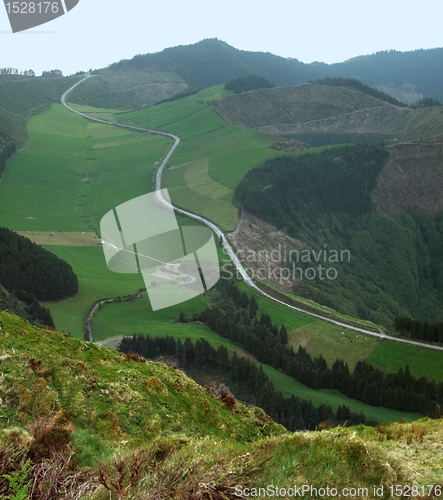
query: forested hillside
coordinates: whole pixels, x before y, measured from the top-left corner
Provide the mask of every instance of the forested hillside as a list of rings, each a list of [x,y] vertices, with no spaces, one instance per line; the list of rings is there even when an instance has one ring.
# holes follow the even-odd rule
[[[382,88],[389,93],[398,95],[402,93],[406,96],[412,95],[411,102],[418,100],[416,96],[443,99],[443,49],[416,50],[411,52],[383,51],[371,55],[359,56],[344,62],[330,65],[319,62],[306,64],[296,59],[297,55],[295,47],[293,58],[285,58],[268,53],[243,51],[235,48],[222,41],[215,39],[206,39],[192,45],[172,47],[157,53],[138,55],[129,60],[125,59],[111,65],[110,69],[114,71],[153,70],[173,72],[185,80],[189,85],[200,89],[225,82],[229,80],[251,74],[261,76],[276,85],[294,85],[327,77],[353,78],[373,87]]]
[[[53,254],[27,239],[6,228],[0,228],[0,283],[10,292],[24,292],[33,294],[36,298],[43,301],[52,300],[58,300],[76,295],[78,288],[78,280],[70,265]]]
[[[17,292],[17,295],[11,294],[0,285],[0,307],[1,309],[17,315],[34,325],[38,326],[43,325],[50,327],[55,327],[50,311],[40,305],[34,295],[23,291]]]
[[[419,212],[402,210],[388,215],[377,215],[371,195],[389,154],[385,148],[362,144],[357,146],[336,148],[317,154],[306,154],[295,158],[285,157],[267,161],[264,165],[249,172],[237,188],[235,195],[237,203],[247,211],[261,218],[302,242],[311,253],[308,259],[300,252],[281,265],[301,270],[291,276],[296,293],[350,315],[392,327],[395,316],[411,316],[420,320],[440,321],[443,317],[440,305],[443,298],[443,255],[441,250],[443,234],[443,214],[426,215]],[[328,275],[331,279],[306,274],[308,268],[318,268],[318,264],[336,270]]]

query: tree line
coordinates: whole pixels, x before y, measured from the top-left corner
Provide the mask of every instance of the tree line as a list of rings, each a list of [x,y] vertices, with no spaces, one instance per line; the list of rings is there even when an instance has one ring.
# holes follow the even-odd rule
[[[24,237],[6,228],[0,228],[0,282],[6,290],[16,295],[19,290],[33,295],[39,300],[58,300],[75,295],[78,291],[78,280],[70,265],[60,258]]]
[[[0,75],[16,75],[34,77],[35,73],[32,69],[28,70],[20,70],[20,71],[16,68],[6,67],[4,68],[0,68]]]
[[[280,391],[276,391],[271,380],[264,372],[262,366],[258,365],[246,358],[237,356],[235,351],[231,359],[226,346],[219,346],[216,351],[208,341],[202,338],[193,343],[189,337],[183,343],[179,338],[176,342],[173,337],[152,337],[148,335],[135,334],[131,337],[123,337],[119,348],[120,352],[138,354],[148,359],[154,359],[160,355],[174,356],[182,369],[194,368],[211,372],[223,377],[223,382],[227,383],[237,398],[260,407],[277,422],[283,425],[290,431],[303,430],[315,430],[319,424],[327,422],[331,425],[353,425],[362,424],[375,425],[376,422],[368,421],[362,413],[351,412],[347,405],[339,406],[335,413],[329,405],[323,404],[316,408],[310,400],[302,399],[293,395],[285,399]]]
[[[15,143],[11,142],[5,145],[0,153],[0,179],[6,167],[6,162],[16,151],[16,147]]]
[[[218,334],[243,347],[261,362],[268,364],[313,389],[328,389],[337,390],[349,397],[375,407],[380,406],[400,411],[415,412],[433,416],[440,415],[443,404],[443,382],[428,381],[425,377],[417,378],[410,373],[408,365],[405,369],[399,369],[397,373],[384,373],[365,361],[359,361],[352,372],[343,360],[337,359],[330,368],[321,355],[314,359],[301,345],[297,351],[281,342],[275,326],[271,330],[268,323],[257,316],[258,310],[254,297],[249,298],[245,292],[241,292],[231,281],[229,284],[220,284],[214,291],[213,306],[193,315],[192,320],[202,322]]]
[[[408,338],[427,341],[428,342],[443,343],[443,322],[431,323],[424,321],[415,320],[408,317],[396,317],[394,323],[395,330],[403,336]]]
[[[229,90],[234,92],[234,94],[237,94],[253,90],[271,88],[275,87],[275,85],[266,79],[260,76],[254,75],[249,75],[242,77],[228,81],[224,86],[225,90]]]
[[[332,86],[345,87],[354,89],[383,101],[394,105],[403,107],[407,107],[406,104],[399,101],[395,98],[381,91],[367,85],[356,79],[351,78],[333,77],[326,77],[326,78],[315,80],[317,81],[311,81],[308,83],[313,83],[321,85]]]

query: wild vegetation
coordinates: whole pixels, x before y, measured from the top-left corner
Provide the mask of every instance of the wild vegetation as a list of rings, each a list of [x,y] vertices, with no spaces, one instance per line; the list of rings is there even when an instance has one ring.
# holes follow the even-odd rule
[[[406,317],[397,317],[394,322],[394,326],[396,331],[409,338],[424,340],[428,342],[436,342],[443,343],[443,322],[431,323],[419,321]]]
[[[44,325],[50,327],[55,327],[50,310],[41,306],[35,297],[35,296],[24,291],[16,292],[16,294],[11,294],[0,285],[0,308],[23,318],[27,321],[37,326]]]
[[[0,424],[0,495],[35,500],[70,500],[140,499],[237,498],[235,486],[265,488],[271,483],[285,489],[299,483],[341,489],[347,487],[368,488],[367,498],[371,497],[374,484],[388,486],[407,482],[414,484],[438,484],[441,472],[438,465],[443,451],[439,445],[443,429],[441,421],[423,420],[410,424],[384,424],[376,428],[358,427],[328,429],[327,424],[321,432],[287,433],[258,408],[249,408],[226,396],[200,387],[178,370],[159,363],[147,362],[139,356],[123,355],[52,330],[36,328],[7,313],[0,313],[2,334],[0,341],[2,379],[0,389],[4,418]]]
[[[70,102],[93,107],[121,110],[129,110],[150,107],[161,101],[182,93],[188,91],[188,86],[184,80],[171,72],[159,71],[151,71],[147,72],[137,71],[116,73],[108,71],[100,71],[72,91],[69,96]]]
[[[288,398],[284,398],[281,392],[275,390],[271,380],[265,373],[261,365],[257,365],[246,357],[238,357],[235,351],[230,360],[228,349],[224,346],[219,346],[216,351],[208,341],[203,338],[198,339],[195,343],[188,337],[183,344],[179,338],[176,343],[174,337],[153,337],[134,334],[132,337],[123,337],[119,347],[120,352],[131,354],[139,354],[148,359],[155,359],[159,356],[166,356],[177,361],[179,367],[192,376],[192,372],[196,371],[200,376],[207,374],[213,380],[221,381],[229,386],[236,398],[262,408],[274,421],[283,425],[290,431],[301,430],[315,430],[320,424],[348,426],[360,424],[377,425],[374,421],[368,422],[363,413],[358,414],[350,411],[348,406],[339,406],[335,414],[331,406],[325,404],[315,407],[310,400],[302,399],[293,395]],[[228,407],[236,404],[233,398],[227,391],[222,391],[221,397]]]
[[[74,84],[80,78],[76,77],[37,78],[31,75],[9,75],[0,76],[0,149],[7,147],[12,143],[15,143],[18,149],[24,146],[28,140],[28,134],[26,128],[26,121],[31,117],[48,109],[50,104],[55,102],[59,102],[61,94]]]
[[[402,212],[388,216],[376,216],[371,194],[388,155],[386,150],[378,146],[358,145],[327,150],[320,153],[270,160],[261,167],[250,171],[236,189],[236,202],[242,207],[304,243],[308,253],[296,252],[284,265],[297,271],[290,278],[295,283],[299,294],[349,315],[391,327],[395,316],[410,315],[420,320],[440,321],[441,283],[441,213],[435,216],[421,214],[417,212]],[[334,268],[334,272],[326,277],[327,268]],[[315,277],[310,270],[306,277],[306,269],[315,270]],[[311,249],[318,258],[314,258]]]
[[[310,83],[291,87],[280,87],[273,89],[261,89],[244,94],[227,96],[215,103],[216,110],[228,121],[278,136],[295,138],[309,143],[308,135],[324,136],[323,145],[328,144],[352,142],[334,139],[340,136],[360,135],[363,142],[368,142],[371,135],[389,140],[414,141],[431,139],[443,136],[443,115],[442,108],[437,106],[416,108],[401,106],[387,102],[393,100],[376,90],[357,82],[350,87],[346,85],[347,79],[331,79],[328,85],[323,85]],[[332,141],[325,140],[328,136],[332,137]],[[319,145],[316,141],[312,145]]]
[[[379,90],[370,87],[355,79],[351,78],[333,77],[327,77],[309,83],[331,86],[336,87],[345,87],[355,89],[361,92],[381,100],[397,106],[405,106],[405,104],[399,101],[393,97]]]

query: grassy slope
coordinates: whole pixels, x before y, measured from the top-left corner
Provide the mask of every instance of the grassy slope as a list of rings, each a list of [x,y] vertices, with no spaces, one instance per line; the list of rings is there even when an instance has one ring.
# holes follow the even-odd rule
[[[131,491],[134,498],[153,499],[162,489],[178,498],[189,498],[187,491],[223,485],[229,492],[238,484],[247,487],[265,487],[270,484],[288,488],[294,485],[309,484],[315,487],[368,487],[369,493],[364,498],[372,498],[372,485],[413,484],[430,484],[441,480],[442,422],[424,420],[411,425],[397,424],[371,429],[360,427],[348,429],[339,428],[316,433],[286,433],[259,410],[238,404],[231,411],[220,401],[198,386],[179,371],[157,363],[138,363],[110,350],[65,336],[57,332],[32,327],[21,319],[6,313],[0,313],[1,328],[0,347],[3,377],[0,391],[5,419],[0,420],[0,446],[26,446],[26,438],[30,439],[27,425],[39,418],[44,422],[54,421],[63,426],[70,419],[77,467],[81,467],[92,481],[98,465],[120,459],[127,461],[144,450],[164,450],[165,456],[159,463],[154,459],[142,469],[142,479]],[[95,500],[109,498],[109,493],[99,489],[94,496]],[[35,359],[33,372],[30,359]]]
[[[163,185],[169,189],[172,201],[179,205],[206,216],[226,229],[234,229],[238,211],[232,204],[233,191],[246,172],[266,159],[282,155],[286,153],[265,149],[275,140],[267,135],[229,124],[217,114],[204,102],[219,98],[226,93],[221,86],[202,91],[198,94],[178,101],[163,104],[150,109],[118,115],[118,120],[129,124],[160,129],[180,135],[182,142],[173,157],[171,165],[189,165],[165,171]],[[200,166],[202,160],[208,162],[208,169],[198,186],[189,185],[192,178],[192,169]]]
[[[3,334],[0,339],[0,347],[4,377],[1,389],[4,405],[4,414],[9,420],[9,425],[24,425],[38,417],[48,418],[55,415],[59,409],[70,409],[74,426],[92,433],[97,433],[114,442],[123,439],[141,443],[148,438],[173,432],[182,432],[188,436],[212,433],[219,438],[236,437],[242,441],[246,435],[256,436],[254,410],[241,409],[242,419],[238,419],[205,391],[178,371],[157,363],[126,362],[125,356],[105,348],[69,337],[58,332],[34,328],[18,317],[1,312],[0,321]],[[271,423],[265,434],[280,434],[283,428]],[[42,361],[37,372],[33,372],[28,364],[30,358]],[[18,398],[16,404],[10,404],[14,397]]]
[[[22,147],[26,144],[28,137],[26,129],[26,120],[30,117],[39,113],[46,109],[50,103],[59,101],[61,94],[79,80],[79,77],[71,77],[61,78],[57,77],[49,78],[26,77],[16,76],[0,76],[0,151],[4,142],[11,140],[17,144],[17,148]]]
[[[50,111],[34,117],[27,123],[31,138],[29,146],[17,153],[9,162],[0,189],[0,223],[9,228],[17,230],[56,231],[81,231],[90,227],[97,231],[101,217],[116,205],[147,192],[150,188],[150,177],[156,161],[162,157],[170,141],[163,137],[129,131],[105,125],[92,123],[67,111],[60,105],[53,105]]]

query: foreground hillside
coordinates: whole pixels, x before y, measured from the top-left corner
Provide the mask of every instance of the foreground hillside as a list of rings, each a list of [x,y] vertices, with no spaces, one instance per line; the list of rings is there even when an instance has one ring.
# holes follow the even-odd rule
[[[311,433],[288,433],[274,423],[259,408],[248,408],[225,397],[218,398],[189,379],[182,372],[158,363],[147,362],[136,356],[126,356],[48,329],[39,329],[8,313],[1,313],[0,358],[1,433],[0,458],[0,492],[2,497],[41,499],[99,499],[240,498],[249,496],[248,488],[273,486],[283,488],[306,484],[319,488],[328,486],[341,492],[344,487],[368,488],[361,491],[361,498],[373,498],[373,484],[388,487],[397,484],[435,485],[442,476],[442,421],[423,420],[412,424],[390,424],[377,428],[339,428]]]

